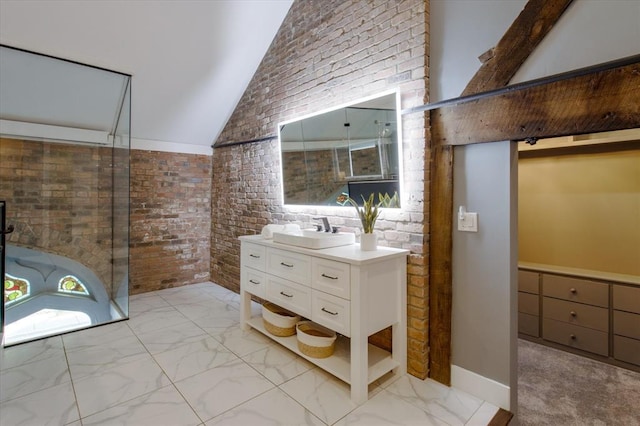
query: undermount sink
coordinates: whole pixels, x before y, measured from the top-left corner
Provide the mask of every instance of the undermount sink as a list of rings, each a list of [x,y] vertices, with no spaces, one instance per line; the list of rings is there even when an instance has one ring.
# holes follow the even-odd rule
[[[294,232],[273,232],[273,239],[274,242],[311,249],[321,249],[355,244],[355,234],[351,233],[334,233],[320,232],[313,230],[303,230]]]

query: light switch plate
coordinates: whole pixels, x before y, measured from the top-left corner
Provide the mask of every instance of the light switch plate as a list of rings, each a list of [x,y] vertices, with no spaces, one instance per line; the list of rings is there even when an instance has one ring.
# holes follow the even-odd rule
[[[458,218],[458,230],[465,232],[478,232],[478,214],[475,212],[465,212],[462,216]]]

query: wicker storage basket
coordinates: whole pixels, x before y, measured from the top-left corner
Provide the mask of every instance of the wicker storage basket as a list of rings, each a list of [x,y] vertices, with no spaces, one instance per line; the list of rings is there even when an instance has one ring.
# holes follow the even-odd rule
[[[300,317],[293,313],[270,302],[264,302],[262,311],[263,321],[263,325],[268,332],[276,336],[282,337],[293,336],[296,332],[296,324],[300,321]]]
[[[332,355],[335,348],[336,334],[335,332],[310,321],[302,321],[297,324],[297,341],[298,349],[304,354],[310,357],[317,358],[325,358]]]

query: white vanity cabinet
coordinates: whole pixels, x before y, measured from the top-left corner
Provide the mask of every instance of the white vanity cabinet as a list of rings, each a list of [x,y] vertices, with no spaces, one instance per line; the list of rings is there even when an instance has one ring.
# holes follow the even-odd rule
[[[353,401],[359,404],[367,400],[369,384],[390,371],[399,374],[406,374],[407,343],[406,308],[406,267],[408,250],[380,247],[375,251],[361,251],[358,244],[318,250],[307,249],[276,243],[259,236],[242,236],[241,241],[241,323],[243,329],[254,328],[349,384]],[[286,337],[273,336],[265,330],[260,316],[251,317],[251,295],[267,300],[335,331],[339,335],[333,356],[322,359],[308,357],[297,350],[296,336]],[[368,336],[392,326],[392,353],[368,344]]]

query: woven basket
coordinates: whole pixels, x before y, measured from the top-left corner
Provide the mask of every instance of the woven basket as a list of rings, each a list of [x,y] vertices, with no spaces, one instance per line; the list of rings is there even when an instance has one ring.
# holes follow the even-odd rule
[[[296,332],[296,324],[300,321],[300,317],[293,313],[270,302],[264,302],[262,311],[263,321],[263,325],[268,332],[276,336],[282,337],[293,336]]]
[[[335,332],[310,321],[302,321],[297,324],[297,341],[298,349],[304,354],[313,358],[326,358],[332,355],[335,349],[336,334]]]

